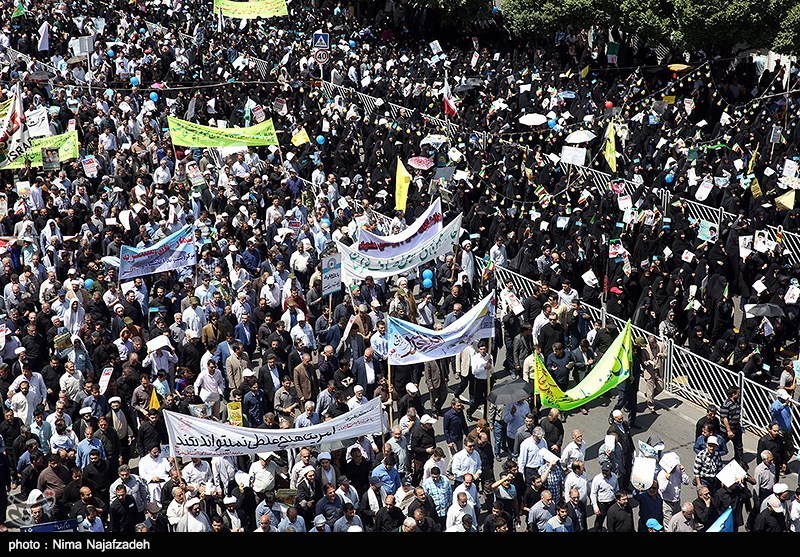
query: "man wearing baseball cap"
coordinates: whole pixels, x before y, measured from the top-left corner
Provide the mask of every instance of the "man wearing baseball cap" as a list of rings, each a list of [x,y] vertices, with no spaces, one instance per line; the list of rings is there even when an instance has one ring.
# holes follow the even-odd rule
[[[713,495],[718,487],[718,481],[716,477],[722,467],[721,457],[717,451],[719,445],[719,441],[717,435],[710,435],[706,442],[706,449],[698,453],[695,458],[693,469],[696,487],[699,489],[701,485],[705,485]]]

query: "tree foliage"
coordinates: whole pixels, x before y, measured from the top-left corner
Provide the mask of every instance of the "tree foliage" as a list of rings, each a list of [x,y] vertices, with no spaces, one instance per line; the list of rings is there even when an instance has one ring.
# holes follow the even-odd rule
[[[596,0],[504,0],[502,6],[503,12],[512,33],[522,36],[542,37],[550,34],[560,29],[566,29],[567,25],[580,28],[590,24],[597,19],[605,16],[605,11],[600,8],[600,3]]]
[[[504,0],[502,10],[510,31],[518,36],[540,38],[571,25],[580,28],[595,22],[609,23],[625,32],[635,34],[646,42],[692,50],[701,48],[710,53],[729,51],[738,44],[754,47],[767,47],[774,46],[784,52],[800,50],[800,5],[795,0],[537,0]]]
[[[776,36],[772,47],[776,52],[788,54],[789,53],[796,53],[800,52],[800,3],[790,9],[783,20],[780,25],[780,29]]]

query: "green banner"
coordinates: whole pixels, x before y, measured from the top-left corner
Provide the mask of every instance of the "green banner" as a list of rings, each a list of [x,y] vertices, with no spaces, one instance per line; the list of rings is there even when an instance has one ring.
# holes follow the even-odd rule
[[[30,167],[43,167],[42,152],[42,148],[49,147],[59,149],[59,160],[63,162],[70,159],[75,159],[79,158],[79,143],[77,130],[53,136],[31,139],[31,146],[24,156],[18,158],[13,162],[3,168],[3,170],[24,168],[26,159],[30,161]]]
[[[255,19],[259,17],[266,18],[284,16],[288,16],[288,11],[286,0],[257,0],[246,2],[240,2],[228,0],[214,0],[214,12],[218,13],[221,8],[223,16],[241,19]]]
[[[244,128],[218,128],[205,126],[168,116],[168,122],[172,144],[190,147],[222,147],[279,145],[272,119],[267,120],[255,126]]]
[[[633,347],[631,325],[629,320],[625,327],[592,370],[579,384],[565,392],[560,389],[551,376],[540,356],[536,356],[534,364],[536,390],[541,398],[542,405],[565,411],[577,408],[598,397],[627,379],[630,374]]]

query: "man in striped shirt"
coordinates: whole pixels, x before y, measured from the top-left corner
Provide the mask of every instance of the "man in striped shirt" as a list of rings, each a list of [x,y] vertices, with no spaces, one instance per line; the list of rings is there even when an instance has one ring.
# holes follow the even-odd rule
[[[727,435],[727,440],[731,440],[734,448],[734,459],[746,469],[746,463],[744,459],[743,438],[743,430],[741,424],[741,412],[740,391],[738,387],[734,386],[730,386],[727,390],[727,398],[720,408],[720,416],[721,424],[725,431],[722,435]]]
[[[699,452],[695,458],[693,470],[696,485],[698,489],[703,485],[707,486],[712,494],[717,490],[718,483],[716,476],[722,468],[721,458],[717,450],[719,442],[717,436],[711,434],[706,442],[706,450]]]

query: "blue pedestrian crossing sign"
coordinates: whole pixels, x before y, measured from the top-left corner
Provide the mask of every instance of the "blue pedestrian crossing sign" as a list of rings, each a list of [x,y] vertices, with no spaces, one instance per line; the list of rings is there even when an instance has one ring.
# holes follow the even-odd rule
[[[330,42],[329,33],[316,32],[313,34],[312,47],[317,49],[330,50]]]

